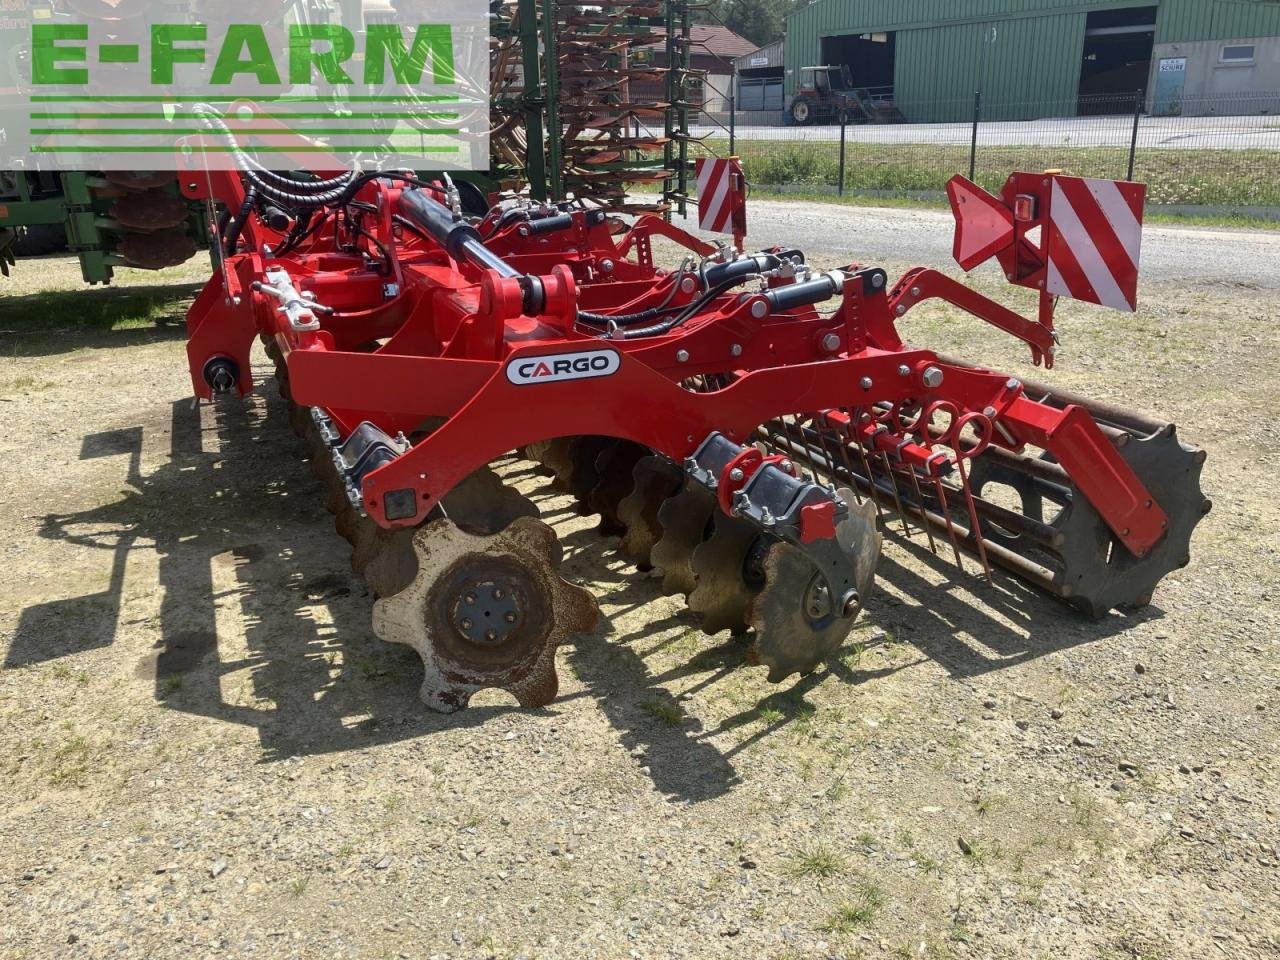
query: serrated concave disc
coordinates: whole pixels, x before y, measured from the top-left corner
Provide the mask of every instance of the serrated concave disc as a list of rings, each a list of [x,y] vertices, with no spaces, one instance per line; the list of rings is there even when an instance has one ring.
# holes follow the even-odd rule
[[[692,566],[693,553],[708,533],[708,525],[718,508],[716,497],[698,483],[686,482],[679,492],[664,503],[659,510],[658,517],[663,532],[660,540],[654,545],[651,555],[652,564],[663,572],[663,590],[670,594],[690,594],[697,583]]]
[[[555,649],[572,635],[593,629],[600,616],[595,600],[587,591],[563,581],[554,560],[555,532],[541,521],[521,517],[498,535],[483,537],[468,534],[446,520],[433,521],[413,536],[412,548],[418,559],[418,573],[411,584],[392,598],[380,600],[374,606],[374,630],[383,640],[409,645],[419,652],[426,670],[420,696],[431,709],[448,713],[463,709],[476,691],[486,688],[506,689],[525,707],[545,706],[553,700],[559,687],[555,669]]]
[[[181,227],[148,233],[127,233],[120,239],[117,252],[133,266],[144,269],[157,270],[183,264],[197,253],[196,243]]]
[[[576,437],[562,437],[549,441],[543,450],[540,461],[544,467],[551,471],[553,488],[565,493],[569,490],[568,482],[573,466],[572,448]]]
[[[633,490],[619,503],[617,513],[619,520],[626,528],[619,545],[619,553],[635,561],[641,570],[650,570],[652,549],[663,534],[658,515],[663,504],[678,491],[683,480],[680,470],[667,459],[656,455],[644,457],[637,463],[632,473]]]
[[[126,194],[115,201],[110,208],[109,216],[125,229],[147,233],[174,228],[184,223],[190,215],[190,210],[184,200],[174,194],[153,190]]]
[[[147,172],[139,171],[122,171],[108,171],[103,174],[104,178],[114,186],[131,190],[148,190],[165,186],[176,182],[176,174],[172,172],[158,171]],[[140,7],[145,7],[145,2],[138,2],[133,5]]]
[[[713,635],[726,629],[736,634],[744,633],[748,628],[747,609],[761,584],[748,582],[746,568],[754,547],[762,535],[758,527],[747,521],[718,512],[715,516],[713,534],[694,549],[691,565],[697,584],[688,597],[688,608],[702,618],[701,627],[706,634]]]
[[[807,554],[790,544],[779,542],[770,548],[764,562],[765,586],[751,601],[747,618],[756,636],[749,654],[750,662],[767,666],[769,682],[778,683],[795,673],[807,675],[838,649],[848,635],[872,588],[881,542],[876,526],[876,512],[870,501],[857,505],[851,490],[842,489],[837,492],[849,505],[849,517],[837,527],[837,540],[850,561],[859,602],[849,616],[840,616],[836,610],[815,618],[806,608],[806,602],[818,572]]]
[[[603,458],[624,442],[613,437],[595,436],[581,436],[574,439],[570,447],[571,472],[563,479],[568,491],[576,500],[575,509],[578,514],[585,516],[593,512],[589,504],[591,494],[601,480],[600,465]]]
[[[484,535],[491,535],[503,529],[518,518],[525,517],[535,518],[539,515],[536,505],[514,488],[508,485],[490,468],[484,467],[474,472],[458,484],[442,498],[441,505],[447,517],[467,532]]]
[[[608,536],[625,534],[626,528],[618,516],[619,504],[634,488],[633,474],[637,463],[650,452],[647,448],[629,441],[619,441],[599,454],[595,467],[597,480],[586,501],[588,511],[600,514],[599,534]]]

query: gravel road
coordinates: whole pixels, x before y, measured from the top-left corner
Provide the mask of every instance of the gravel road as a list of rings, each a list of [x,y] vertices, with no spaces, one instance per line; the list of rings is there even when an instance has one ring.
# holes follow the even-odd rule
[[[1277,351],[1274,235],[1156,229],[1142,309],[1134,317],[1068,304],[1059,317],[1067,346],[1052,379],[1075,391],[1160,412],[1209,452],[1203,486],[1217,506],[1196,531],[1192,565],[1166,579],[1149,610],[1090,621],[999,574],[989,587],[972,562],[960,573],[893,526],[864,618],[840,656],[810,677],[773,687],[728,636],[705,637],[683,605],[629,565],[540,478],[517,463],[503,468],[562,538],[566,576],[597,593],[606,619],[559,652],[560,696],[548,709],[522,712],[500,694],[482,694],[459,716],[432,716],[416,700],[423,667],[411,651],[381,643],[370,630],[370,604],[260,357],[249,402],[193,408],[180,327],[88,329],[75,320],[152,299],[159,319],[179,321],[203,271],[198,262],[158,277],[124,273],[116,290],[82,291],[72,260],[24,263],[0,293],[0,461],[0,657],[0,956],[6,960],[257,958],[499,960],[817,960],[1274,960],[1280,956],[1280,535],[1275,379],[1245,375]],[[945,264],[947,223],[939,214],[757,203],[756,236],[829,255]],[[1015,344],[946,308],[911,314],[908,337],[1023,376],[1029,367]],[[48,322],[22,327],[8,307],[36,295]],[[1029,292],[1006,291],[1024,309]]]
[[[824,254],[871,263],[910,263],[955,268],[951,256],[953,221],[948,211],[864,207],[808,202],[750,200],[748,212],[749,241],[759,244],[795,246],[814,256]],[[1144,228],[1142,277],[1149,283],[1198,279],[1208,285],[1237,284],[1261,290],[1280,290],[1280,231],[1253,231],[1152,225]],[[689,229],[697,221],[694,214],[680,222]]]

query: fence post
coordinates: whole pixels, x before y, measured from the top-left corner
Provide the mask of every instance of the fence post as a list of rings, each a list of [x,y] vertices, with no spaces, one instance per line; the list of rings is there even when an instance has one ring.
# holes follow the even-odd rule
[[[735,63],[728,97],[729,119],[729,156],[736,156],[736,97],[738,78]]]
[[[969,171],[969,180],[974,181],[976,174],[976,160],[979,125],[981,120],[982,98],[982,91],[975,91],[974,98],[974,108],[971,143]]]
[[[841,110],[839,114],[840,132],[838,176],[838,196],[843,197],[845,186],[846,152],[847,111]]]
[[[1135,107],[1131,143],[1128,165],[1127,180],[1133,182],[1135,174],[1136,155],[1141,117],[1145,103],[1145,90],[1137,90],[1135,97]]]

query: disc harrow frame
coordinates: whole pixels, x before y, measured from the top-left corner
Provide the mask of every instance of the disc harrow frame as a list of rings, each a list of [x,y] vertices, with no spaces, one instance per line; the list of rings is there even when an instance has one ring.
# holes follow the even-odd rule
[[[458,709],[483,686],[505,687],[530,706],[554,697],[554,647],[594,624],[581,592],[559,576],[559,549],[527,500],[499,496],[490,464],[518,452],[538,464],[642,571],[656,566],[667,592],[684,594],[708,632],[750,633],[749,661],[767,666],[771,681],[812,671],[841,645],[870,594],[883,528],[924,537],[932,553],[974,554],[988,580],[998,566],[1093,615],[1148,602],[1161,577],[1188,561],[1190,536],[1209,505],[1198,488],[1203,453],[1177,441],[1170,426],[904,343],[896,323],[923,302],[945,300],[1026,344],[1035,363],[1052,366],[1057,349],[1052,297],[1043,294],[1038,318],[1029,320],[936,270],[916,269],[892,286],[883,270],[854,263],[819,273],[796,250],[769,249],[750,256],[700,240],[653,216],[624,223],[585,201],[548,205],[508,198],[482,218],[463,217],[451,186],[400,175],[352,175],[339,192],[313,200],[283,232],[253,217],[188,316],[190,367],[197,394],[205,399],[251,390],[249,349],[261,337],[326,489],[339,531],[353,543],[353,563],[378,598],[380,634],[419,649],[428,673],[423,698],[436,709]],[[1021,262],[1043,256],[1021,229],[1009,231],[1012,253],[992,240],[982,248],[1023,279],[1041,276]],[[190,196],[238,210],[246,193],[238,174],[183,186]],[[652,242],[660,236],[685,248],[685,260],[669,272],[656,266]],[[1021,511],[982,496],[996,482],[1014,488]],[[1048,177],[1016,179],[1020,190],[1057,189]],[[481,628],[475,609],[510,626]]]

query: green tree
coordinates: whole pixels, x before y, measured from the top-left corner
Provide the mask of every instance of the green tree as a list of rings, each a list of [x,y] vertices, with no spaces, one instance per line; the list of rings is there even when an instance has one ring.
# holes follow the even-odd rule
[[[808,5],[811,0],[719,0],[711,5],[708,21],[722,23],[738,34],[761,47],[783,38],[786,17],[796,10]]]

